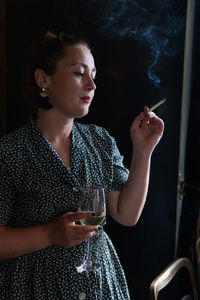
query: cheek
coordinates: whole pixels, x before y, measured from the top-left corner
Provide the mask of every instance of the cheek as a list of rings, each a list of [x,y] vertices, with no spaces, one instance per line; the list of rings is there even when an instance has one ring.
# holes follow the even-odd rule
[[[64,80],[61,79],[59,83],[60,88],[63,89],[71,91],[76,90],[74,89],[78,88],[79,84],[77,81],[78,80],[68,80],[64,79]]]
[[[63,102],[64,101],[69,100],[71,100],[67,97],[72,98],[74,94],[75,97],[78,94],[79,90],[80,83],[75,80],[71,80],[73,79],[68,80],[63,76],[53,82],[51,86],[51,94],[53,98]],[[63,101],[61,100],[62,98],[63,100]]]

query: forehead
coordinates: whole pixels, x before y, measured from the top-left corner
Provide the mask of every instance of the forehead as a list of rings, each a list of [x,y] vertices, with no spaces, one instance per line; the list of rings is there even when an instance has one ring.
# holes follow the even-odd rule
[[[72,45],[74,46],[70,46],[66,47],[65,52],[65,54],[63,58],[58,64],[64,64],[69,67],[70,66],[80,65],[84,66],[84,65],[90,69],[95,69],[95,65],[93,56],[90,50],[87,46],[83,45]]]

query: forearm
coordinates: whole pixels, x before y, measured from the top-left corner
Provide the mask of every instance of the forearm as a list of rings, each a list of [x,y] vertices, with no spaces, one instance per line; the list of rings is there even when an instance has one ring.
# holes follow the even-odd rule
[[[148,189],[149,181],[150,168],[151,156],[154,149],[162,136],[164,128],[164,124],[162,120],[158,118],[155,114],[148,115],[148,110],[149,109],[145,108],[144,113],[142,113],[135,118],[131,126],[130,131],[131,138],[133,145],[133,157],[130,169],[129,177],[121,192],[113,191],[109,193],[108,202],[108,211],[114,219],[120,223],[128,226],[132,226],[136,224],[140,216],[145,203]]]
[[[134,153],[130,169],[129,177],[122,190],[118,195],[114,201],[114,198],[109,200],[108,208],[111,215],[115,220],[122,224],[126,226],[132,226],[136,224],[140,216],[144,206],[146,199],[148,189],[150,168],[151,154],[145,153]]]
[[[150,166],[151,156],[148,154],[138,154],[140,155],[135,155],[132,161],[130,169],[130,175],[119,196],[118,203],[118,210],[120,217],[127,225],[131,226],[136,224],[140,216],[143,209],[145,203],[148,190],[149,180]]]
[[[49,246],[50,246],[48,235],[48,225],[40,225],[31,227],[23,228],[10,228],[3,224],[0,228],[0,259],[5,259],[12,258],[33,252],[34,251],[40,250]]]

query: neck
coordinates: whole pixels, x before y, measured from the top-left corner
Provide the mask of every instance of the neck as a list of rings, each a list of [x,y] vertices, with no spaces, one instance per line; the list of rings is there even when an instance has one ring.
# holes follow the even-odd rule
[[[71,133],[73,124],[73,119],[68,119],[65,117],[58,116],[53,112],[50,110],[46,111],[39,108],[36,123],[38,127],[44,136],[52,143],[56,143],[64,141],[66,141],[69,137]]]

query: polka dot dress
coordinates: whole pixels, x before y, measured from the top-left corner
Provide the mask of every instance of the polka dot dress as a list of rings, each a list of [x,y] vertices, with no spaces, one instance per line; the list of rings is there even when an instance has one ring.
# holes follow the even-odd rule
[[[82,186],[86,184],[90,185],[97,184],[103,186],[107,195],[110,190],[120,190],[128,178],[128,171],[123,165],[121,156],[114,140],[105,129],[94,125],[84,125],[75,121],[73,125],[71,136],[71,164],[69,168],[65,165],[49,142],[41,133],[37,127],[33,117],[26,125],[4,137],[0,141],[0,224],[6,224],[10,227],[18,228],[44,224],[67,211],[76,211],[80,203]],[[91,300],[99,299],[106,300],[130,300],[124,273],[113,245],[106,233],[103,231],[92,240],[92,258],[103,265],[100,271],[77,273],[75,266],[76,262],[86,257],[87,243],[85,242],[77,246],[66,249],[58,246],[53,246],[18,257],[0,261],[0,300],[53,300],[57,299],[74,300],[84,299]]]

